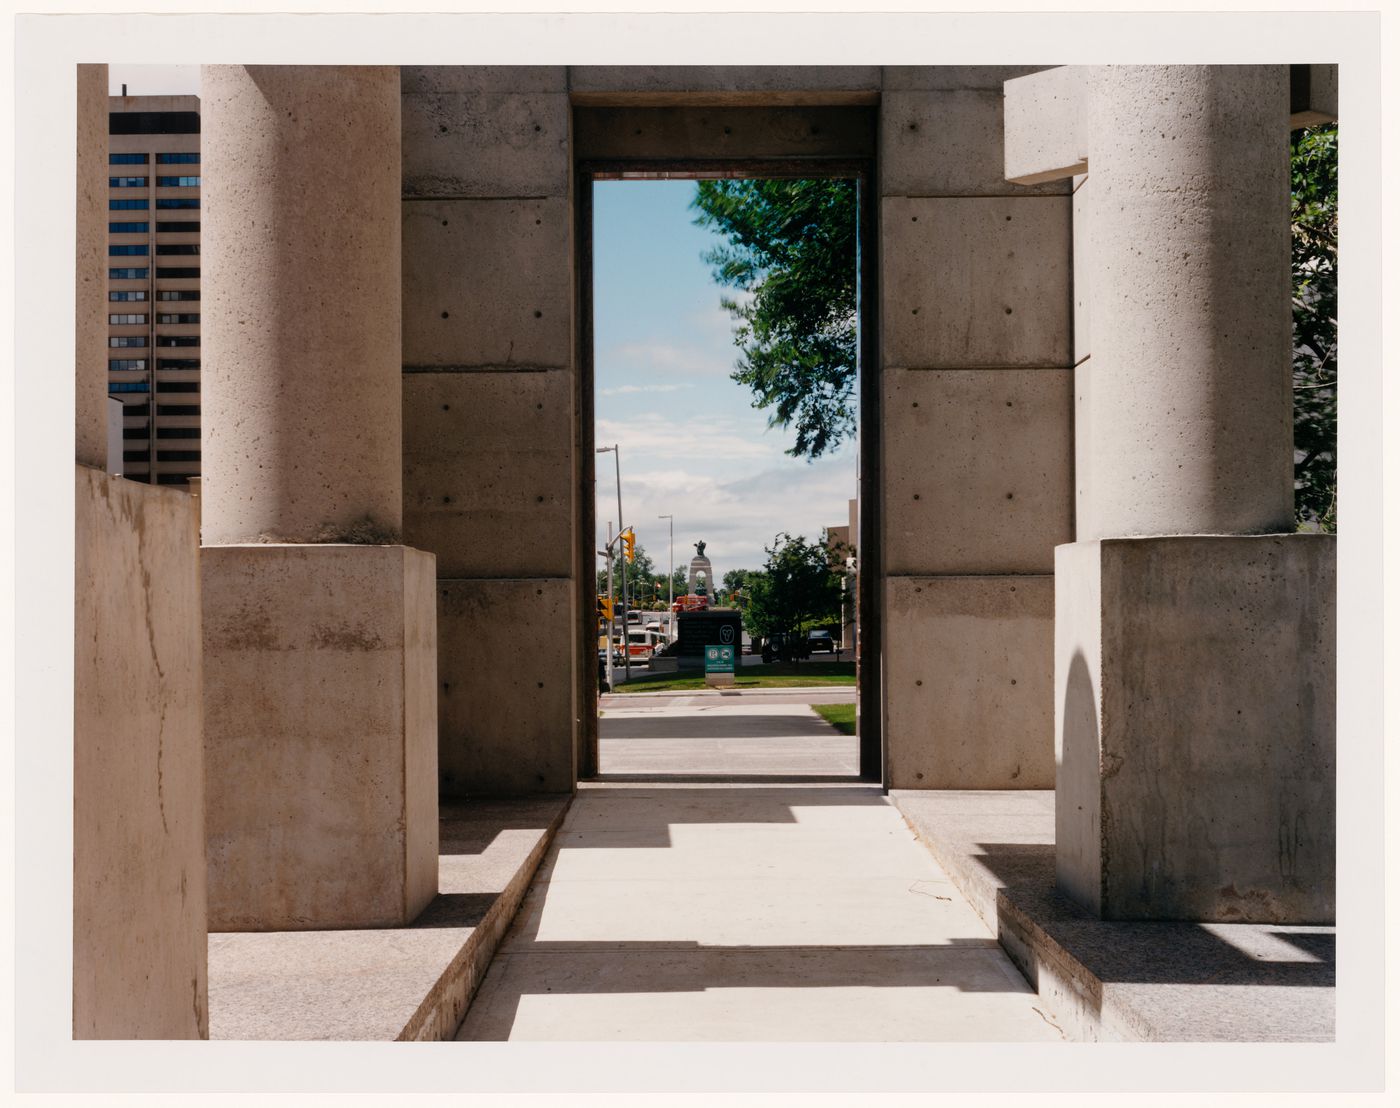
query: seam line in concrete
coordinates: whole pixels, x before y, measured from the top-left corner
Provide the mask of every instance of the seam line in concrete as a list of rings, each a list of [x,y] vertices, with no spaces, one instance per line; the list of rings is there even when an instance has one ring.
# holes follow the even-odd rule
[[[404,364],[401,371],[405,374],[434,373],[525,373],[572,372],[572,366],[539,365],[449,364],[442,365],[420,364]]]
[[[912,373],[935,372],[1007,372],[1064,370],[1074,368],[1074,364],[1065,363],[1014,365],[946,365],[934,366],[885,363],[881,368],[886,371],[908,372]]]
[[[567,200],[567,196],[560,194],[515,195],[511,196],[491,195],[482,196],[465,194],[451,194],[446,193],[429,195],[401,195],[402,203],[436,203],[444,201],[499,202],[536,202],[554,200]]]
[[[1005,201],[1011,199],[1029,201],[1062,201],[1073,195],[1067,191],[1062,193],[1046,195],[1023,195],[1015,193],[934,194],[928,193],[882,193],[881,199],[908,199],[915,200],[966,199],[996,201]]]

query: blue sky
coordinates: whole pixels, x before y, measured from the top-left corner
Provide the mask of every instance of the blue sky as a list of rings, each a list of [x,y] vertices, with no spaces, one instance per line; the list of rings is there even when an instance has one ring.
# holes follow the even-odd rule
[[[732,317],[720,307],[721,290],[701,256],[720,240],[713,232],[693,226],[694,181],[598,181],[594,186],[595,430],[597,445],[621,445],[623,513],[663,573],[667,563],[667,522],[657,515],[675,513],[675,563],[687,565],[695,541],[704,539],[717,576],[735,568],[760,569],[776,532],[785,531],[816,541],[824,527],[847,522],[847,501],[856,495],[856,451],[854,442],[811,464],[785,455],[793,434],[781,428],[768,429],[766,412],[752,408],[750,391],[729,379],[739,353],[732,340]],[[612,455],[596,455],[598,540],[601,548],[607,523],[618,515]]]

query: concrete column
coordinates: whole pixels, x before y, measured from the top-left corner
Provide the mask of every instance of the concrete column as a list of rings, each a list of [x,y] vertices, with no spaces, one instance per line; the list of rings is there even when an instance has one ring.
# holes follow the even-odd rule
[[[402,520],[400,347],[399,88],[397,67],[212,67],[204,67],[204,473],[202,483],[205,689],[211,927],[216,930],[279,930],[401,925],[415,917],[437,893],[436,743],[434,557],[397,544]]]
[[[1087,452],[1093,491],[1078,527],[1079,540],[1129,535],[1266,533],[1293,530],[1292,407],[1290,380],[1288,66],[1107,66],[1096,70],[1087,101],[1086,121],[1094,215],[1089,225],[1094,382],[1088,405],[1094,433]]]
[[[1289,66],[1067,68],[1008,82],[1006,165],[1009,178],[1033,184],[1075,176],[1077,541],[1057,547],[1055,565],[1056,852],[1059,888],[1105,918],[1329,923],[1334,915],[1335,544],[1331,536],[1293,534],[1288,195]]]
[[[397,542],[402,527],[400,350],[399,85],[395,67],[209,66],[203,71],[203,404],[204,542]]]
[[[77,65],[76,294],[75,356],[76,360],[76,461],[105,471],[108,462],[106,246],[108,154],[107,67],[104,63]]]
[[[886,783],[900,789],[1045,789],[1054,784],[1052,572],[1055,546],[1073,537],[1073,491],[1070,202],[1068,181],[1054,180],[1026,189],[1003,178],[1003,81],[1040,67],[885,67],[881,112],[881,544]]]

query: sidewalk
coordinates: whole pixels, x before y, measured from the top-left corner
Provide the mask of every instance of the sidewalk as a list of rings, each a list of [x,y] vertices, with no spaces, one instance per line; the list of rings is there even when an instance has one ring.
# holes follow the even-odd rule
[[[675,779],[583,785],[458,1034],[458,1040],[809,1041],[1060,1041],[1061,1035],[995,939],[877,787],[846,782],[699,786]]]

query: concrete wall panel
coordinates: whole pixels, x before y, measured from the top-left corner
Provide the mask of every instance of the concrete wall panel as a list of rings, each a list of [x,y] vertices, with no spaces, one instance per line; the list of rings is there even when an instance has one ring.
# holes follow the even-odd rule
[[[940,65],[936,66],[883,66],[882,84],[885,91],[976,90],[1001,92],[1004,82],[1052,67],[1040,65],[1032,66],[985,65],[977,66]]]
[[[534,197],[566,195],[569,183],[569,103],[562,94],[536,94],[469,92],[404,94],[403,98],[403,196],[410,197]]]
[[[500,93],[561,93],[567,91],[567,66],[482,65],[464,66],[432,66],[414,65],[400,67],[402,89],[404,93],[461,93],[465,92]]]
[[[1016,196],[1066,194],[1070,189],[1067,181],[1055,181],[1028,187],[1007,182],[1003,168],[1003,98],[1000,90],[955,89],[939,91],[886,91],[881,100],[881,191],[883,195],[926,196]]]
[[[562,197],[538,200],[498,200],[404,201],[403,363],[434,366],[560,367],[573,364],[572,316],[573,308],[571,214],[568,200]]]
[[[574,784],[574,637],[572,631],[574,588],[571,579],[445,580],[438,581],[440,764],[442,794],[453,796],[570,792]]]
[[[885,364],[915,368],[1066,366],[1071,365],[1071,225],[1069,197],[930,199],[887,197],[882,204],[883,357]]]
[[[1053,670],[1053,577],[1034,577],[890,577],[885,581],[884,652],[889,787],[920,789],[1045,789],[1054,787]]]
[[[594,108],[578,110],[575,115],[574,152],[579,159],[635,157],[671,158],[818,157],[865,158],[875,153],[875,109],[868,107],[816,107],[709,107]]]
[[[438,573],[445,578],[508,576],[569,576],[573,565],[572,520],[575,492],[572,469],[573,375],[567,370],[535,372],[408,373],[404,375],[404,511],[406,542],[437,555]]]
[[[1088,83],[1093,79],[1093,67],[1072,66],[1057,68],[1007,82],[1005,86],[1005,129],[1004,171],[1006,179],[1028,185],[1058,181],[1083,172],[1087,164],[1086,97]]]
[[[688,104],[711,103],[749,102],[764,106],[786,103],[839,103],[857,96],[864,102],[873,102],[881,85],[880,66],[633,66],[570,66],[569,85],[575,103],[646,103],[661,104],[683,100]]]
[[[1073,540],[1073,370],[930,371],[885,370],[882,433],[886,462],[883,565],[890,574],[1052,574],[1055,546]]]
[[[1088,673],[1099,715],[1065,713],[1059,725],[1066,764],[1079,749],[1078,774],[1097,781],[1102,813],[1096,827],[1084,812],[1056,832],[1068,840],[1101,839],[1100,873],[1082,869],[1094,861],[1092,849],[1058,856],[1057,865],[1065,889],[1098,886],[1105,918],[1329,924],[1335,918],[1335,537],[1296,534],[1108,540],[1066,548],[1057,565],[1059,575],[1098,575],[1099,607],[1060,610],[1060,664],[1085,640],[1101,637],[1099,673]],[[1072,674],[1056,674],[1070,698]],[[1092,601],[1094,581],[1082,593]]]
[[[184,493],[109,477],[99,469],[76,467],[74,766],[73,1036],[78,1039],[208,1038],[207,943],[198,526],[194,500]]]
[[[204,547],[203,569],[210,918],[214,930],[299,930],[401,925],[413,919],[436,891],[437,821],[431,798],[436,774],[435,712],[424,683],[431,678],[434,613],[427,583],[435,577],[432,554],[400,546],[270,545]]]

